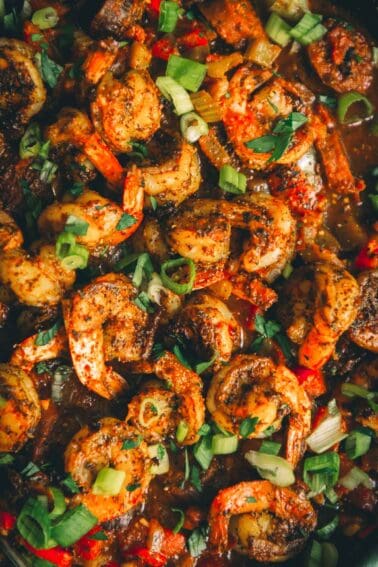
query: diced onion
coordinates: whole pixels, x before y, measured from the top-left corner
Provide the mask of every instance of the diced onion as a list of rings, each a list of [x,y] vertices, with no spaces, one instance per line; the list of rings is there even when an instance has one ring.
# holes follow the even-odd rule
[[[110,467],[103,467],[98,473],[95,481],[92,487],[92,493],[96,495],[109,496],[115,496],[119,494],[122,488],[126,475],[125,471],[121,470],[117,470]]]
[[[284,459],[275,455],[271,455],[251,450],[246,453],[245,457],[252,466],[256,467],[261,477],[269,481],[278,486],[285,487],[295,483],[295,477],[292,466]]]

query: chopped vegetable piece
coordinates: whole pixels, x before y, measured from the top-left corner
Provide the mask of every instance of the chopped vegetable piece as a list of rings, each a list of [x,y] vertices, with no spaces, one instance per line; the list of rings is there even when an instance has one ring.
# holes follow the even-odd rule
[[[207,434],[202,437],[195,445],[193,451],[194,456],[198,463],[199,463],[203,470],[207,470],[209,467],[212,460],[214,454],[212,448],[212,436]]]
[[[312,493],[317,494],[333,487],[336,483],[339,476],[340,460],[339,455],[335,452],[329,452],[317,456],[306,458],[304,462],[304,467],[303,471],[304,475],[304,480],[312,490]]]
[[[59,17],[57,11],[52,7],[48,7],[37,10],[33,15],[31,21],[42,30],[49,29],[55,27],[59,21]]]
[[[169,58],[166,73],[167,76],[171,77],[187,90],[194,92],[198,91],[205,77],[207,68],[206,65],[173,54]]]
[[[120,231],[130,227],[134,225],[137,221],[137,220],[134,216],[130,215],[127,213],[123,213],[116,227],[116,230]]]
[[[84,505],[80,505],[69,510],[57,520],[51,531],[51,536],[56,542],[64,547],[69,547],[75,543],[91,529],[97,524],[97,519]]]
[[[59,330],[62,324],[61,321],[57,321],[51,328],[45,331],[42,331],[38,333],[36,338],[35,341],[35,345],[38,346],[43,346],[47,344],[55,337]]]
[[[226,192],[237,194],[245,193],[247,185],[247,179],[245,175],[237,171],[236,169],[229,165],[225,165],[220,169],[219,182],[219,186]]]
[[[273,455],[278,455],[280,451],[281,447],[281,444],[276,442],[265,440],[264,440],[261,445],[259,451],[260,452]]]
[[[342,426],[342,419],[341,415],[336,406],[336,411],[332,412],[328,411],[328,414],[313,431],[307,439],[307,443],[311,450],[317,453],[323,453],[348,436],[341,428]]]
[[[110,467],[103,467],[98,473],[95,481],[92,487],[92,493],[96,495],[109,496],[115,496],[119,494],[122,488],[126,475],[125,471],[121,470],[117,470]]]
[[[264,38],[258,38],[253,41],[248,48],[245,54],[246,59],[263,67],[270,68],[273,64],[275,60],[281,53],[281,48],[277,45],[273,44]]]
[[[157,464],[153,464],[151,467],[151,474],[158,475],[165,474],[169,471],[170,467],[169,457],[167,452],[165,448],[162,444],[156,444],[148,446],[148,452],[150,457],[153,462],[157,461]]]
[[[200,137],[208,134],[209,130],[207,123],[195,112],[191,112],[182,115],[180,121],[180,126],[181,132],[183,136],[188,142],[193,143],[199,140]]]
[[[21,159],[33,158],[38,156],[40,151],[41,145],[41,133],[39,125],[36,123],[31,123],[26,130],[24,134],[21,139],[19,146],[19,154]]]
[[[339,484],[343,486],[349,490],[353,490],[362,484],[366,488],[370,489],[374,488],[374,481],[363,471],[359,467],[354,467],[345,475],[339,479]]]
[[[84,236],[87,234],[89,223],[82,219],[74,215],[69,215],[66,221],[65,226],[65,230],[75,235]]]
[[[270,39],[271,39],[282,47],[285,47],[291,40],[290,32],[291,28],[283,19],[274,12],[270,16],[266,25],[265,30]]]
[[[179,519],[176,525],[173,529],[173,533],[179,533],[183,526],[185,521],[185,514],[181,509],[175,508],[171,508],[171,511],[179,514]]]
[[[295,476],[291,465],[284,459],[275,455],[263,453],[255,451],[248,451],[245,455],[246,460],[257,469],[261,477],[269,481],[278,486],[285,487],[295,483]]]
[[[194,108],[192,103],[191,98],[185,89],[179,84],[175,80],[168,76],[161,76],[156,79],[156,84],[159,89],[163,95],[167,100],[171,101],[174,106],[176,112],[178,116],[191,112]]]
[[[367,97],[366,97],[360,93],[352,91],[348,93],[343,94],[338,98],[337,105],[337,114],[339,122],[343,124],[350,124],[357,123],[364,119],[372,116],[374,111],[374,107]],[[363,103],[365,109],[365,113],[361,116],[357,115],[347,117],[350,109],[355,103]]]
[[[189,537],[187,541],[189,552],[192,557],[198,557],[206,549],[207,529],[205,528],[196,528]]]
[[[45,548],[47,547],[50,540],[51,530],[51,524],[48,512],[41,502],[38,499],[30,497],[24,505],[17,519],[17,527],[21,535],[29,544],[38,549]]]
[[[306,38],[313,29],[315,27],[321,22],[323,17],[321,15],[312,13],[310,12],[306,12],[299,22],[290,30],[290,36],[296,40],[300,43],[306,41]]]
[[[189,427],[186,421],[181,420],[178,425],[177,427],[176,434],[176,438],[179,443],[182,443],[185,439],[189,431]]]
[[[251,433],[255,430],[255,427],[259,420],[259,418],[257,417],[246,417],[241,423],[239,429],[240,435],[245,438],[248,438]]]
[[[334,532],[338,526],[339,524],[339,517],[337,514],[332,520],[320,528],[317,529],[316,534],[320,539],[325,540],[329,538]]]
[[[214,455],[224,455],[231,454],[236,452],[238,448],[238,438],[236,435],[230,436],[226,436],[222,434],[215,434],[212,438],[212,451]]]
[[[351,459],[355,459],[367,453],[369,450],[372,439],[370,435],[365,434],[357,430],[350,433],[345,443],[345,448],[347,456]]]
[[[176,2],[168,0],[163,0],[160,4],[159,12],[158,31],[170,33],[173,32],[177,24],[178,19],[179,15],[179,6]]]
[[[206,123],[211,123],[220,121],[222,117],[221,110],[219,105],[207,91],[203,90],[196,93],[192,93],[190,96],[191,101],[196,111]]]
[[[59,489],[54,487],[50,487],[49,492],[53,500],[53,508],[49,515],[51,519],[53,519],[63,514],[66,510],[66,505],[65,498],[63,492]]]
[[[185,258],[179,258],[174,260],[169,260],[165,262],[161,265],[161,269],[160,276],[163,283],[165,287],[176,293],[180,295],[186,294],[191,292],[194,283],[196,272],[195,264],[191,259]],[[179,283],[172,278],[173,277],[168,276],[167,271],[174,268],[178,268],[184,266],[188,266],[189,273],[188,274],[188,279],[187,283]]]

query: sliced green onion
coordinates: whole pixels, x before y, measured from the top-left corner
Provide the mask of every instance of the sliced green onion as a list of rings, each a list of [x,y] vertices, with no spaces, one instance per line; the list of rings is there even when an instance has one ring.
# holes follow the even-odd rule
[[[309,549],[308,554],[305,558],[304,567],[322,567],[322,545],[315,540],[313,540]]]
[[[347,456],[351,459],[355,459],[367,453],[369,450],[372,439],[370,435],[367,435],[357,430],[350,433],[345,443],[345,448]]]
[[[336,410],[333,414],[329,411],[327,417],[323,420],[320,423],[307,439],[307,443],[311,450],[316,453],[323,453],[342,440],[346,438],[349,435],[341,430],[342,424],[342,417],[336,406]]]
[[[275,455],[267,454],[251,450],[245,454],[245,458],[250,464],[256,468],[261,477],[269,481],[278,486],[285,487],[295,483],[295,477],[292,466],[284,459]]]
[[[65,498],[63,492],[59,489],[54,487],[50,487],[49,492],[53,500],[53,508],[49,515],[51,519],[53,519],[63,514],[66,510],[66,503]]]
[[[160,4],[159,12],[158,31],[163,32],[169,33],[173,32],[177,24],[178,19],[180,11],[179,5],[175,2],[168,0],[163,0]]]
[[[89,223],[82,219],[76,216],[71,214],[67,218],[65,225],[65,230],[75,235],[81,236],[85,236],[87,234]]]
[[[195,112],[189,112],[189,113],[182,115],[180,121],[180,126],[181,132],[183,136],[187,141],[191,143],[195,143],[201,136],[208,134],[209,130],[207,123]]]
[[[307,458],[304,460],[303,476],[304,480],[311,489],[313,495],[317,494],[333,487],[336,483],[339,477],[340,459],[338,453],[334,452],[330,452]]]
[[[194,282],[196,274],[196,268],[194,263],[191,259],[185,258],[177,258],[179,259],[169,260],[165,262],[161,265],[161,269],[160,276],[164,286],[179,295],[190,293],[193,287]],[[167,271],[174,268],[178,268],[185,265],[188,266],[189,271],[188,280],[186,283],[179,283],[173,280],[172,277],[168,276]]]
[[[133,284],[137,287],[141,286],[144,276],[149,279],[153,272],[153,267],[149,253],[142,253],[138,257],[132,280]]]
[[[58,166],[49,160],[45,160],[40,171],[40,180],[45,183],[51,183],[55,176],[58,169]]]
[[[367,389],[356,384],[352,383],[344,383],[341,387],[341,391],[343,395],[350,397],[360,397],[366,399],[372,399],[375,397],[375,393],[371,392]]]
[[[338,551],[336,547],[333,543],[328,542],[324,542],[322,545],[322,567],[335,567],[338,565],[339,555]]]
[[[89,252],[84,246],[77,244],[75,246],[74,253],[62,259],[61,263],[65,269],[73,270],[86,268],[88,264]]]
[[[259,452],[272,455],[278,455],[281,449],[281,443],[279,443],[267,440],[264,440],[261,445],[259,449]]]
[[[62,232],[58,237],[56,243],[55,251],[58,258],[65,258],[66,256],[71,254],[73,248],[76,244],[76,240],[74,235],[70,232]]]
[[[365,487],[370,489],[374,487],[374,481],[363,471],[357,467],[353,467],[346,475],[339,479],[339,484],[350,490],[353,490],[362,484]]]
[[[294,269],[292,265],[289,263],[287,263],[284,268],[282,272],[282,275],[285,279],[289,279]]]
[[[150,397],[144,398],[141,404],[138,416],[138,420],[141,426],[147,428],[152,426],[167,409],[168,403],[160,399],[157,399]],[[144,416],[147,408],[152,415],[147,421]]]
[[[177,523],[173,529],[173,533],[179,533],[183,526],[185,521],[185,514],[181,509],[175,508],[171,508],[171,511],[176,513],[179,514],[179,519]]]
[[[25,159],[39,156],[38,155],[41,147],[41,133],[39,125],[36,123],[31,123],[26,130],[20,141],[19,148],[19,154],[21,159]]]
[[[245,175],[237,171],[236,169],[229,165],[224,165],[220,170],[219,180],[218,185],[219,183],[220,188],[227,192],[235,194],[241,194],[245,193],[247,185],[247,179]]]
[[[59,17],[57,11],[52,7],[47,7],[36,11],[33,15],[31,20],[33,24],[37,26],[42,30],[49,29],[55,27],[59,21]]]
[[[332,488],[329,489],[325,491],[325,495],[331,504],[336,504],[338,500],[338,495],[334,489]]]
[[[247,417],[240,423],[239,430],[240,435],[244,438],[248,438],[254,431],[259,419],[258,417]]]
[[[212,442],[212,436],[207,434],[202,437],[195,445],[193,451],[194,456],[198,463],[199,463],[203,470],[207,470],[209,467],[213,457]]]
[[[179,443],[182,443],[185,439],[186,438],[189,431],[189,426],[186,421],[182,420],[181,420],[178,425],[176,431],[176,438]]]
[[[168,76],[161,76],[156,79],[156,84],[159,89],[163,95],[167,100],[171,101],[174,106],[176,114],[180,116],[194,110],[194,107],[190,97],[186,90],[178,83],[172,78]]]
[[[211,123],[220,121],[222,117],[221,112],[220,106],[218,104],[208,92],[204,90],[202,90],[196,93],[192,93],[190,96],[191,101],[196,111],[207,123]]]
[[[151,474],[156,475],[166,474],[169,471],[170,467],[169,457],[167,452],[164,446],[159,443],[158,444],[150,445],[148,448],[148,452],[150,459],[157,462],[157,464],[152,464],[150,471],[151,471]]]
[[[61,481],[61,485],[65,486],[72,494],[76,494],[80,493],[80,488],[70,474],[65,478],[65,479]]]
[[[62,516],[52,528],[51,533],[52,538],[60,545],[64,547],[68,547],[74,544],[97,524],[97,519],[84,505],[80,505],[68,511]]]
[[[221,434],[215,434],[212,438],[212,451],[214,455],[224,455],[231,454],[236,452],[238,448],[238,438],[236,435],[230,436],[225,436]]]
[[[317,529],[316,534],[320,539],[325,540],[329,538],[334,532],[338,526],[339,524],[339,517],[337,514],[332,520],[323,526],[321,528]]]
[[[107,496],[115,496],[119,494],[122,488],[126,475],[125,471],[121,470],[117,470],[113,468],[109,467],[103,467],[98,473],[95,481],[92,487],[92,493],[96,495]]]
[[[265,30],[270,39],[271,39],[282,47],[285,47],[291,40],[290,32],[291,28],[283,19],[274,12],[271,14],[265,27]]]
[[[51,533],[51,527],[50,518],[46,509],[40,501],[34,498],[29,498],[24,505],[17,519],[17,527],[21,535],[29,544],[38,549],[46,548],[49,542]]]
[[[205,65],[192,60],[175,55],[171,55],[169,58],[166,73],[167,76],[171,77],[187,90],[194,92],[198,91],[205,77],[207,68]]]
[[[319,23],[314,27],[305,35],[300,38],[299,43],[300,43],[305,46],[310,45],[310,44],[315,42],[322,38],[327,32],[328,30],[326,27]]]
[[[353,91],[348,93],[343,94],[338,98],[337,107],[337,115],[340,123],[345,124],[351,124],[360,122],[360,121],[373,115],[374,111],[374,107],[367,97],[357,92]],[[359,102],[363,103],[366,112],[364,116],[360,116],[356,115],[347,118],[348,111],[352,105]]]
[[[305,35],[314,27],[323,20],[323,15],[315,14],[310,12],[306,12],[301,19],[290,31],[290,36],[300,42],[301,37]]]

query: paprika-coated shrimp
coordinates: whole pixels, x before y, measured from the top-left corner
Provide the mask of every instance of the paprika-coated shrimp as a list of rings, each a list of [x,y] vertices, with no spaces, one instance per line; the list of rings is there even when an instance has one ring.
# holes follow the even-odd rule
[[[10,361],[13,365],[18,367],[28,373],[32,371],[33,367],[40,362],[62,357],[67,357],[69,351],[66,333],[63,325],[56,334],[45,345],[36,345],[37,333],[25,339],[14,347]]]
[[[287,460],[295,466],[301,457],[305,446],[305,441],[311,427],[311,404],[303,388],[299,385],[296,377],[288,368],[281,364],[276,365],[270,358],[246,354],[236,356],[226,365],[213,376],[208,392],[206,401],[208,409],[216,423],[228,431],[240,436],[240,424],[247,418],[257,418],[258,420],[248,438],[263,437],[266,430],[272,427],[276,430],[280,428],[285,415],[290,414],[287,438],[286,453]]]
[[[172,353],[166,351],[148,370],[167,383],[167,388],[152,386],[133,398],[129,404],[126,422],[145,436],[148,441],[160,441],[170,434],[174,434],[179,423],[184,422],[187,429],[185,437],[180,443],[184,445],[192,445],[199,439],[198,432],[205,420],[205,406],[202,394],[202,381],[196,373],[184,367]]]
[[[243,482],[220,491],[211,504],[209,520],[210,529],[209,540],[211,546],[219,552],[224,552],[233,547],[230,541],[229,531],[231,531],[232,539],[236,539],[236,550],[255,560],[265,562],[282,562],[299,552],[304,546],[309,535],[314,531],[317,521],[316,513],[310,502],[290,489],[275,486],[268,481],[254,481],[252,482]]]
[[[79,380],[89,389],[108,399],[116,396],[125,388],[125,381],[119,374],[105,364],[107,360],[117,359],[124,362],[138,360],[147,355],[151,346],[151,335],[154,331],[152,323],[147,313],[139,308],[133,301],[137,297],[137,292],[129,279],[121,274],[108,273],[95,279],[89,284],[74,294],[72,298],[64,301],[64,320],[73,364]]]
[[[114,418],[107,417],[99,420],[98,426],[93,432],[88,425],[79,430],[68,445],[65,451],[65,469],[83,491],[72,498],[72,505],[83,504],[98,518],[100,523],[124,515],[138,504],[142,502],[151,480],[150,465],[146,443],[142,441],[134,447],[126,450],[122,447],[126,441],[135,440],[135,431],[126,427],[124,423]],[[125,474],[119,493],[113,496],[109,496],[96,493],[92,487],[98,472],[105,467],[110,467]]]
[[[7,213],[0,208],[0,251],[7,251],[12,249],[16,249],[21,247],[23,243],[23,236],[21,231],[11,216]]]
[[[14,452],[19,450],[33,434],[41,416],[41,412],[38,395],[31,379],[23,370],[16,366],[4,363],[0,365],[0,397],[1,401],[0,422],[0,452]]]
[[[269,166],[270,153],[258,153],[248,148],[245,144],[250,141],[272,133],[276,120],[287,117],[292,111],[303,111],[309,115],[306,98],[308,95],[301,90],[297,85],[281,79],[275,78],[261,88],[256,94],[252,94],[257,87],[272,75],[269,71],[254,70],[247,66],[242,66],[235,74],[230,81],[229,92],[230,96],[223,101],[223,122],[229,139],[242,162],[250,168],[263,169]],[[289,146],[275,162],[281,164],[289,164],[298,160],[309,149],[313,138],[309,121],[294,132]]]

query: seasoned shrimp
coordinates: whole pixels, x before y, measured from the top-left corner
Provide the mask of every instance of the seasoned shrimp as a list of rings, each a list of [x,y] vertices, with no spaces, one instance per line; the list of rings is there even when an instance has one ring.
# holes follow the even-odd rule
[[[230,535],[236,540],[236,548],[238,552],[246,555],[254,560],[264,562],[282,562],[299,552],[304,546],[310,534],[314,531],[317,521],[316,513],[309,501],[289,488],[276,487],[268,481],[254,481],[252,482],[243,482],[220,491],[212,503],[209,516],[210,532],[209,538],[210,544],[219,552],[224,552],[231,548]]]
[[[89,189],[84,189],[81,195],[76,198],[67,195],[62,202],[55,202],[44,209],[38,220],[38,227],[42,235],[49,237],[56,236],[64,230],[67,219],[71,214],[89,224],[85,235],[78,235],[76,239],[78,243],[85,245],[88,249],[92,250],[105,245],[114,246],[122,242],[126,239],[136,230],[135,225],[139,226],[139,223],[134,222],[132,226],[121,230],[117,228],[122,218],[124,211],[122,207],[114,202]],[[136,211],[128,207],[128,211],[136,214]]]
[[[91,104],[91,116],[95,127],[97,131],[114,152],[127,152],[132,150],[131,142],[137,140],[142,141],[149,140],[160,126],[161,112],[158,90],[147,71],[141,71],[131,70],[120,78],[115,77],[111,72],[106,73],[97,86],[96,94]]]
[[[359,386],[371,392],[376,392],[378,384],[378,359],[376,356],[375,359],[366,361],[359,365],[352,375],[350,382]],[[350,398],[344,397],[353,407],[352,413],[355,418],[362,426],[372,428],[378,435],[378,414],[366,401],[360,399],[361,403],[359,404],[356,398]]]
[[[107,37],[111,36],[118,40],[123,40],[135,36],[135,26],[142,16],[148,0],[105,0],[102,4],[102,6],[93,19],[91,25],[91,30],[96,36],[103,37]]]
[[[85,154],[85,155],[101,174],[105,177],[112,187],[118,188],[122,185],[124,178],[124,172],[120,163],[105,143],[101,138],[98,133],[93,131],[93,127],[87,115],[77,109],[71,108],[63,108],[58,115],[58,120],[46,129],[46,136],[50,141],[53,146],[68,145],[72,145],[76,147]]]
[[[65,469],[83,491],[72,498],[72,505],[83,504],[99,519],[97,520],[101,523],[123,515],[142,502],[151,480],[150,465],[146,443],[142,441],[134,447],[127,450],[122,449],[125,441],[135,440],[136,435],[134,431],[126,427],[124,423],[114,418],[103,418],[98,422],[98,426],[93,432],[87,425],[79,430],[68,445],[65,452]],[[92,488],[98,472],[105,467],[110,467],[125,474],[119,493],[113,496],[103,495]]]
[[[0,38],[0,117],[1,129],[5,131],[16,127],[16,131],[28,123],[31,118],[40,111],[46,99],[46,93],[41,76],[33,60],[34,54],[33,50],[25,43],[16,39]]]
[[[136,297],[137,293],[130,280],[122,274],[109,273],[97,278],[64,302],[64,320],[73,364],[79,380],[89,389],[108,399],[113,398],[125,388],[125,380],[110,367],[106,366],[105,362],[115,359],[125,362],[138,360],[148,355],[151,349],[154,330],[153,322],[147,313],[139,308],[133,301]]]
[[[40,362],[60,357],[67,357],[69,351],[67,337],[64,327],[62,326],[56,334],[50,340],[47,344],[37,346],[36,341],[38,334],[35,334],[25,339],[20,343],[15,346],[10,360],[11,364],[20,368],[25,372],[30,373],[35,365]]]
[[[350,338],[360,347],[376,353],[378,353],[378,269],[367,271],[360,274],[357,279],[360,289],[361,299],[356,318],[350,327],[349,334]]]
[[[59,303],[65,291],[71,287],[75,281],[75,270],[70,270],[65,268],[55,254],[55,247],[51,245],[43,244],[35,255],[30,255],[25,251],[21,249],[15,249],[0,253],[0,282],[9,287],[12,291],[22,303],[33,306],[54,305]]]
[[[308,267],[293,275],[284,286],[282,297],[286,299],[279,309],[279,316],[290,339],[300,345],[298,356],[299,364],[311,368],[321,368],[333,354],[338,339],[350,326],[356,317],[359,304],[359,286],[353,276],[342,267],[328,263],[317,263],[312,267]]]
[[[256,426],[248,438],[263,437],[266,430],[272,427],[276,430],[280,428],[285,415],[290,414],[286,451],[286,458],[295,466],[303,454],[306,437],[310,431],[311,421],[311,404],[305,391],[298,383],[296,376],[286,367],[281,364],[277,365],[269,358],[249,354],[237,355],[212,378],[206,401],[208,409],[217,424],[235,434],[240,435],[240,425],[245,418],[257,418]]]
[[[23,243],[23,236],[21,231],[11,216],[7,213],[0,208],[0,251],[7,251],[12,249],[16,249],[21,247]]]
[[[208,293],[201,292],[193,296],[179,313],[172,329],[174,334],[183,337],[193,345],[199,356],[210,357],[215,354],[216,358],[213,367],[215,370],[220,368],[222,364],[229,361],[234,351],[241,347],[242,341],[242,328],[225,303],[215,296]]]
[[[372,47],[361,33],[352,27],[348,23],[333,19],[327,19],[323,24],[328,28],[328,32],[319,40],[310,44],[308,48],[309,60],[322,81],[336,91],[341,93],[353,90],[360,92],[365,92],[371,84],[373,76],[373,68]]]
[[[1,403],[0,422],[0,452],[14,452],[19,450],[32,436],[41,416],[38,394],[35,389],[33,382],[25,372],[19,368],[10,364],[0,364],[0,399]]]
[[[258,169],[265,169],[272,154],[266,153],[258,153],[247,147],[246,143],[257,138],[270,134],[277,120],[287,117],[291,112],[300,110],[310,117],[308,104],[310,97],[304,87],[276,77],[270,81],[254,94],[255,89],[269,79],[272,74],[268,71],[255,70],[243,65],[230,80],[229,97],[223,99],[223,121],[229,139],[234,147],[235,151],[244,164],[251,168]],[[289,147],[284,152],[275,162],[281,164],[290,164],[298,160],[310,147],[313,139],[312,131],[309,120],[293,133]]]
[[[128,407],[128,413],[126,419],[126,423],[142,434],[147,441],[152,442],[161,441],[169,435],[174,434],[179,423],[184,423],[187,430],[185,437],[181,442],[182,445],[192,445],[199,439],[198,432],[205,420],[205,407],[202,392],[202,381],[196,373],[184,367],[172,353],[166,352],[147,370],[168,384],[165,388],[153,384],[132,399]]]

